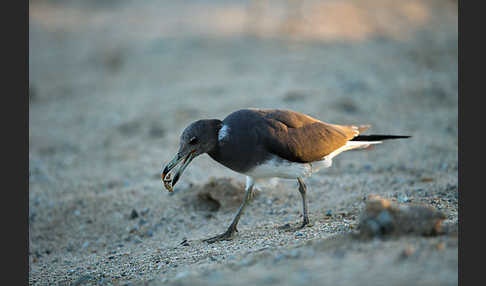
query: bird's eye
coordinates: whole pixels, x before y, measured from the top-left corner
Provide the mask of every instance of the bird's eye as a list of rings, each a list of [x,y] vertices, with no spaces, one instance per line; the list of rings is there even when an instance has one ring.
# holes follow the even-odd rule
[[[193,137],[189,140],[189,144],[192,145],[199,143],[198,142],[198,141],[197,137]]]

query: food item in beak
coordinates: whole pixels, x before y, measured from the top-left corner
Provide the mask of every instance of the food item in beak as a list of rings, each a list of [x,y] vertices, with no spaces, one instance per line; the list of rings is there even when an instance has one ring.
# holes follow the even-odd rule
[[[171,185],[172,181],[170,177],[171,177],[170,173],[166,175],[162,174],[162,178],[165,188],[170,192],[174,191],[173,190],[172,186]]]
[[[193,160],[195,151],[194,150],[190,152],[190,153],[183,157],[175,158],[170,162],[168,164],[165,168],[161,175],[165,188],[170,192],[174,191],[173,190],[173,187],[177,182],[184,171],[190,163]],[[173,178],[171,178],[171,171],[183,160],[182,164],[178,169],[175,174]]]

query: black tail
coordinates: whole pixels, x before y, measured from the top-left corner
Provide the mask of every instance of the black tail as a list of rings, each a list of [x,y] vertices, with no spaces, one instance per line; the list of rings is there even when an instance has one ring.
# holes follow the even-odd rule
[[[410,138],[411,136],[391,135],[382,135],[377,134],[373,135],[359,135],[355,137],[351,140],[349,141],[379,141],[393,139],[397,139]]]

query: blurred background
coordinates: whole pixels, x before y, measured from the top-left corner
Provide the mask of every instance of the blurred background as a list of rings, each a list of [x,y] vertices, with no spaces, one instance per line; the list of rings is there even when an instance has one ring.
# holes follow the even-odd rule
[[[72,264],[90,259],[92,264],[118,241],[136,241],[127,218],[133,210],[150,209],[152,235],[143,237],[156,245],[164,237],[178,241],[190,234],[208,234],[204,225],[186,226],[188,221],[182,221],[171,230],[161,227],[160,218],[173,218],[178,201],[161,192],[160,169],[176,153],[180,133],[190,122],[203,118],[223,118],[234,110],[248,107],[293,109],[331,123],[374,125],[369,132],[414,135],[413,144],[380,146],[380,151],[344,156],[326,174],[340,174],[351,168],[373,172],[404,172],[404,177],[420,174],[446,178],[447,183],[457,183],[458,21],[457,0],[313,0],[262,1],[211,0],[183,1],[71,0],[29,0],[29,187],[30,283],[72,278],[83,272],[60,258],[68,255]],[[243,181],[243,177],[223,168],[205,156],[194,161],[179,184],[181,190],[207,181],[211,177],[233,177]],[[209,230],[216,232],[233,214],[218,217],[222,222]],[[324,174],[310,180],[311,187],[325,179]],[[297,198],[291,208],[297,209]]]

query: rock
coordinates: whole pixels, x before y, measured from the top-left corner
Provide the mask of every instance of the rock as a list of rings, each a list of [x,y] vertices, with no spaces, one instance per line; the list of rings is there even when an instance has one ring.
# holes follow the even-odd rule
[[[185,237],[182,242],[181,241],[180,245],[185,246],[190,246],[190,244],[189,244],[187,239]]]
[[[153,235],[153,232],[150,230],[149,230],[145,232],[145,236],[150,237],[154,236]]]
[[[149,213],[150,209],[148,208],[144,208],[141,212],[140,214],[143,216],[144,216]],[[160,178],[160,176],[158,173],[158,178]]]
[[[134,219],[138,217],[139,217],[138,212],[134,209],[133,209],[129,217],[129,219]]]
[[[410,202],[410,200],[408,196],[404,194],[400,194],[397,198],[397,201],[400,203],[405,203]]]
[[[278,227],[278,229],[283,230],[287,230],[291,228],[291,225],[288,223],[287,223],[283,225]]]
[[[409,246],[407,247],[400,253],[399,258],[400,259],[405,259],[409,257],[415,253],[415,249],[413,247]]]
[[[446,217],[443,213],[430,206],[424,205],[408,205],[393,204],[388,200],[376,196],[369,198],[365,207],[361,215],[359,224],[360,234],[363,237],[369,237],[389,235],[397,236],[404,235],[424,235],[422,236],[437,235],[442,233],[441,223]]]
[[[237,209],[242,202],[245,195],[245,184],[232,178],[211,178],[205,185],[195,185],[191,191],[194,194],[183,199],[187,207],[191,207],[197,211],[211,212],[222,211],[233,211]],[[255,195],[256,190],[254,190],[252,200]]]

